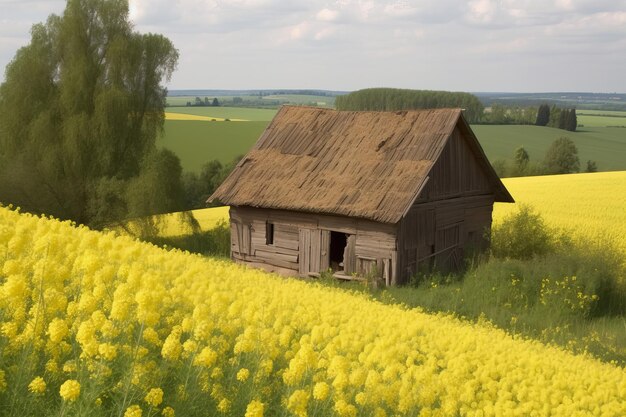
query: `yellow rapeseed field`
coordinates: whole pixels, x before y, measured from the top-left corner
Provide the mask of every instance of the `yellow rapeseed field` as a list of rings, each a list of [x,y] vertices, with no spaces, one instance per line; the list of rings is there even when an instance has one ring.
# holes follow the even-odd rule
[[[188,235],[193,233],[193,229],[189,221],[189,215],[192,215],[197,222],[201,231],[207,231],[213,229],[222,222],[228,225],[229,219],[229,207],[226,206],[211,208],[199,209],[188,212],[179,212],[157,215],[152,217],[157,234],[161,237],[171,237]],[[125,230],[120,227],[115,227],[111,229],[121,233],[128,232],[136,236],[141,234],[142,221],[130,220],[125,225]]]
[[[591,173],[531,177],[509,178],[503,180],[504,184],[517,202],[530,205],[552,226],[569,229],[575,233],[576,237],[584,239],[608,239],[620,246],[626,254],[626,171],[613,172]],[[512,204],[496,203],[494,210],[494,222],[496,223],[517,206]]]
[[[186,121],[225,121],[226,119],[224,118],[208,116],[195,115],[189,114],[179,113],[165,112],[165,120]],[[243,121],[249,121],[244,119],[238,119],[232,118],[228,121],[238,122]]]
[[[360,295],[291,279],[287,280],[227,262],[174,251],[168,251],[112,233],[102,234],[68,223],[0,209],[0,416],[32,415],[150,416],[342,416],[626,416],[626,369],[582,356],[574,356],[561,349],[510,336],[494,327],[382,304]]]

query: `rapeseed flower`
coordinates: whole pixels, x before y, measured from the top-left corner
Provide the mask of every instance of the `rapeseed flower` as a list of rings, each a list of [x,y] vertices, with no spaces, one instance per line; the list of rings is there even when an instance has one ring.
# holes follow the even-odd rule
[[[46,390],[46,383],[42,377],[38,376],[31,381],[28,387],[30,391],[36,394],[41,394],[45,392]]]
[[[160,388],[152,388],[147,394],[144,398],[144,401],[154,408],[158,407],[162,402],[163,400],[163,390]]]
[[[305,391],[301,389],[294,391],[288,399],[287,404],[287,409],[294,414],[299,417],[307,417],[307,409],[309,398],[309,394]]]
[[[327,397],[328,399],[329,391],[329,385],[324,382],[319,382],[315,384],[313,391],[313,398],[321,401],[326,400]]]
[[[257,400],[252,400],[248,405],[246,408],[246,412],[244,417],[263,417],[264,413],[264,404],[261,402]]]
[[[241,368],[237,373],[236,377],[238,381],[243,382],[245,382],[249,377],[250,373],[248,369],[246,368]]]
[[[125,410],[124,417],[142,417],[142,410],[140,406],[136,405],[131,405]]]
[[[74,401],[78,398],[80,394],[81,386],[79,382],[75,380],[66,380],[60,387],[59,393],[63,400],[70,402]]]

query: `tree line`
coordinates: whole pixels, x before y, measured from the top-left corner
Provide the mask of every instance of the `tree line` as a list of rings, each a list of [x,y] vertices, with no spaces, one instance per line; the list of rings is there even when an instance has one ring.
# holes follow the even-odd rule
[[[551,106],[543,104],[538,107],[529,107],[509,106],[495,103],[485,113],[480,123],[485,124],[496,124],[500,125],[505,124],[546,126],[557,128],[569,131],[576,131],[577,125],[576,109],[572,108],[560,108],[555,105]]]
[[[528,107],[510,106],[494,103],[491,107],[486,110],[480,122],[482,124],[513,125],[533,125],[536,123],[537,115],[537,107]]]
[[[194,107],[216,107],[220,106],[220,102],[219,102],[218,98],[209,99],[209,97],[204,97],[204,100],[199,97],[195,97],[195,98],[194,102],[188,101],[187,100],[186,106],[189,107],[193,106]]]
[[[484,108],[479,99],[472,94],[463,92],[400,89],[390,88],[370,88],[356,91],[336,98],[335,103],[337,110],[344,110],[395,111],[402,110],[452,107],[464,109],[464,114],[469,123],[479,122],[483,114]]]
[[[555,104],[551,107],[547,104],[542,104],[538,109],[537,113],[536,124],[538,126],[548,126],[571,131],[576,131],[577,125],[577,121],[576,110],[573,108],[558,108]]]

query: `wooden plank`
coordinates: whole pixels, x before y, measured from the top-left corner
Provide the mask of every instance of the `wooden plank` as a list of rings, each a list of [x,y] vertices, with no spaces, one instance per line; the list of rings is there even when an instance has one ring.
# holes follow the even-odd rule
[[[385,281],[385,285],[387,286],[391,285],[391,270],[390,272],[391,260],[389,259],[384,259],[382,260],[383,266],[382,277]]]
[[[294,250],[298,250],[299,247],[298,236],[296,235],[295,239],[287,239],[283,238],[275,237],[274,244],[274,246],[286,249]]]
[[[297,264],[299,256],[298,254],[287,254],[267,251],[260,249],[255,249],[255,257],[265,260],[269,263],[273,263],[275,260],[279,260],[292,263]]]
[[[310,236],[311,236],[310,245],[310,249],[309,268],[308,272],[320,272],[321,258],[321,250],[320,246],[321,240],[321,230],[312,230]]]
[[[376,258],[381,258],[385,257],[390,258],[392,253],[396,250],[388,249],[384,249],[372,248],[368,247],[356,246],[355,251],[356,256]]]
[[[368,241],[372,241],[371,245],[374,245],[389,248],[396,248],[396,235],[386,233],[369,231],[357,230],[357,240],[359,245],[366,246]]]
[[[239,222],[231,222],[231,247],[235,246],[234,247],[234,251],[237,253],[241,253],[241,234],[240,230],[241,226]]]
[[[242,253],[249,255],[252,254],[251,232],[249,224],[243,224],[241,225],[242,233]]]
[[[397,258],[397,252],[393,252],[392,254],[391,261],[391,272],[392,270],[391,277],[391,285],[397,285],[398,283]]]
[[[319,220],[319,228],[325,230],[330,230],[350,234],[356,234],[357,227],[357,223],[354,219],[346,218],[320,217]]]
[[[330,245],[330,231],[324,230],[320,230],[320,272],[329,269],[329,259],[330,253],[329,255]]]
[[[260,245],[256,247],[255,248],[255,252],[259,250],[269,254],[282,254],[286,255],[295,256],[295,257],[299,256],[299,251],[297,250],[289,249],[285,248],[277,247],[273,245]]]
[[[299,271],[300,275],[304,276],[308,275],[309,262],[310,254],[310,238],[311,230],[309,229],[301,228],[299,234],[300,238],[299,249],[299,260],[298,258],[299,266]]]
[[[349,275],[356,271],[356,256],[355,252],[356,242],[356,235],[348,235],[347,240],[346,247],[344,251],[344,269],[345,273]]]

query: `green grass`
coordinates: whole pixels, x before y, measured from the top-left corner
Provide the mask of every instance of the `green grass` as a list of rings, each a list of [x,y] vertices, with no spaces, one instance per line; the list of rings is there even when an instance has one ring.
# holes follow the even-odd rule
[[[585,127],[626,127],[626,112],[618,111],[606,111],[582,110],[577,112],[577,123]]]
[[[622,128],[594,127],[585,127],[576,132],[570,132],[554,128],[533,126],[507,125],[473,125],[472,127],[490,161],[498,159],[512,160],[514,151],[522,145],[530,155],[531,162],[541,162],[547,149],[554,140],[563,136],[571,138],[578,148],[580,161],[583,169],[587,160],[597,161],[599,171],[626,170],[626,129]]]
[[[206,162],[216,159],[223,163],[227,163],[237,156],[247,153],[267,126],[268,121],[240,122],[215,122],[193,121],[166,121],[163,134],[157,141],[157,145],[172,150],[181,160],[183,170],[198,172]]]
[[[237,119],[244,119],[250,121],[268,121],[272,120],[278,110],[270,109],[242,108],[236,107],[168,107],[164,110],[167,112],[188,114],[211,117]]]

